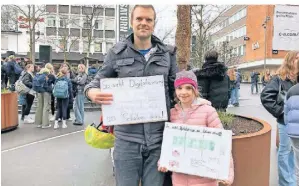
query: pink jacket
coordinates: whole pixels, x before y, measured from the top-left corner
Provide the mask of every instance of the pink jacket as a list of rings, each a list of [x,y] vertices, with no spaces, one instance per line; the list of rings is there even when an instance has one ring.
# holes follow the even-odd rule
[[[182,123],[192,125],[198,125],[207,127],[218,128],[223,128],[223,127],[216,111],[212,106],[206,105],[195,105],[197,104],[192,105],[192,108],[184,110],[185,114],[183,114],[182,108],[176,103],[175,108],[171,109],[170,121],[174,123]],[[216,180],[202,177],[173,172],[172,177],[173,186],[218,186],[218,181]],[[232,185],[234,178],[234,168],[233,159],[231,158],[229,177],[228,183]]]

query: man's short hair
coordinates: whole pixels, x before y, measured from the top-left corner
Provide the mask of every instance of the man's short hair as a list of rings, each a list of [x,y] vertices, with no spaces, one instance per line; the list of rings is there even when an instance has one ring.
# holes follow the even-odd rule
[[[218,52],[215,50],[211,50],[205,53],[205,60],[213,59],[216,60],[218,59]]]
[[[153,10],[154,12],[154,22],[156,19],[156,12],[153,6],[154,5],[135,5],[132,10],[131,13],[131,22],[132,24],[134,12],[136,8],[140,7],[145,8],[149,8]]]

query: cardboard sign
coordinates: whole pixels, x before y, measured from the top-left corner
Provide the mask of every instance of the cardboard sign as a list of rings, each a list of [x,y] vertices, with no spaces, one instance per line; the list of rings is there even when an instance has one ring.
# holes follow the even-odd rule
[[[162,75],[157,76],[139,77],[117,78],[105,79],[101,79],[101,91],[103,92],[112,93],[113,97],[113,103],[110,105],[102,105],[103,119],[103,123],[108,126],[115,125],[129,124],[144,123],[162,121],[168,120],[165,94],[164,79]]]
[[[229,175],[232,139],[232,132],[228,130],[187,125],[183,124],[178,124],[166,122],[165,127],[162,146],[162,150],[160,160],[160,165],[171,171],[215,179],[223,180],[227,180]]]

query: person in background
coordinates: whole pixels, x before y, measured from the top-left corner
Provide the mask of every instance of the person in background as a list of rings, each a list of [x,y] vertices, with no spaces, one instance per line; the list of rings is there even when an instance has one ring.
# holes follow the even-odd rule
[[[286,127],[284,119],[284,107],[285,93],[295,84],[296,78],[296,63],[299,57],[299,52],[292,51],[287,53],[282,64],[277,71],[275,76],[271,78],[269,83],[265,86],[260,96],[261,101],[265,109],[270,113],[277,119],[279,134],[279,138],[278,159],[278,172],[279,186],[295,186],[296,184],[294,161],[294,153],[291,147],[290,139],[287,134]]]
[[[286,98],[286,100],[284,106],[284,120],[286,125],[286,129],[287,133],[290,138],[293,150],[294,150],[295,158],[295,165],[296,181],[296,185],[298,186],[299,184],[299,116],[299,67],[299,63],[298,58],[296,62],[297,76],[297,84],[290,88],[287,93]]]
[[[38,96],[37,103],[37,110],[35,114],[35,124],[36,124],[38,128],[42,128],[44,129],[49,128],[52,126],[49,122],[49,115],[50,105],[51,99],[52,87],[55,81],[55,79],[51,78],[50,74],[50,70],[46,68],[42,68],[38,74],[36,74],[33,80],[33,88],[37,93],[37,98]]]
[[[79,64],[78,67],[78,74],[72,81],[72,83],[78,88],[76,88],[78,91],[75,98],[74,110],[75,112],[75,118],[76,118],[73,124],[76,125],[83,125],[84,123],[84,97],[85,99],[84,92],[84,88],[86,84],[87,79],[87,75],[85,72],[86,69],[84,64]]]
[[[22,118],[20,118],[24,120],[24,123],[34,123],[34,120],[29,116],[32,105],[35,97],[34,93],[28,92],[30,93],[26,93],[25,96],[26,104],[24,105],[22,105]],[[27,64],[25,68],[26,72],[25,73],[22,77],[22,81],[25,86],[31,89],[32,89],[33,77],[35,76],[33,75],[34,69],[34,65],[32,64]]]
[[[237,87],[236,85],[237,81],[236,80],[236,76],[235,69],[231,69],[233,68],[229,69],[227,73],[228,73],[230,85],[230,91],[231,95],[230,96],[229,103],[228,107],[233,107],[233,106],[236,102],[236,91]]]
[[[235,107],[239,107],[240,90],[240,86],[242,81],[242,76],[240,72],[239,73],[238,69],[235,68],[236,78],[236,83],[235,98],[235,103],[233,104]]]
[[[254,88],[256,88],[256,94],[258,94],[259,90],[258,92],[258,87],[259,77],[260,73],[255,71],[252,71],[250,77],[251,75],[251,94],[255,93],[254,92]]]
[[[57,98],[57,111],[55,119],[54,128],[54,129],[58,129],[59,128],[58,119],[61,118],[62,120],[62,128],[67,128],[66,119],[67,121],[67,110],[69,103],[68,103],[70,99],[73,99],[72,96],[73,95],[72,90],[72,85],[71,80],[67,77],[68,71],[68,66],[67,68],[64,64],[60,69],[58,75],[57,73],[57,78],[54,86],[56,86],[59,81],[65,81],[67,85],[67,87],[65,87],[68,92],[68,97],[64,98]],[[55,97],[55,94],[54,95]]]
[[[267,69],[264,75],[263,75],[261,80],[262,82],[263,87],[265,87],[267,83],[268,84],[270,82],[271,76],[269,68],[268,71]]]
[[[227,69],[228,69],[223,62],[219,62],[218,59],[218,52],[215,50],[211,50],[205,53],[205,62],[200,70],[198,69],[194,69],[193,71],[197,77],[198,84],[199,86],[199,90],[203,98],[206,99],[211,102],[213,107],[217,110],[221,110],[225,111],[228,106],[229,101],[230,97],[230,82],[229,78],[227,74]]]
[[[57,81],[56,80],[55,74],[55,70],[52,64],[51,63],[47,63],[46,65],[45,63],[45,68],[49,69],[50,71],[49,78],[52,79],[53,82]],[[51,93],[51,114],[52,116],[50,117],[50,121],[54,121],[55,119],[55,96],[54,98],[52,91]]]
[[[76,90],[76,86],[71,86],[73,87],[72,94],[73,94],[71,98],[69,98],[69,102],[67,103],[69,103],[67,111],[67,119],[68,121],[72,121],[73,119],[71,118],[70,111],[73,107],[73,97],[75,96],[74,93],[75,95],[77,91]],[[61,68],[64,68],[64,66],[67,70],[67,77],[71,80],[75,78],[74,73],[72,71],[70,64],[67,62],[66,62],[62,64]]]
[[[174,81],[175,91],[175,99],[177,103],[174,108],[171,109],[170,114],[170,121],[174,123],[178,123],[185,124],[192,126],[199,126],[213,128],[218,128],[223,129],[221,122],[217,113],[216,109],[209,105],[204,104],[203,106],[200,102],[197,102],[197,97],[199,97],[197,78],[192,71],[182,71],[177,73],[175,83]],[[172,182],[174,186],[218,186],[218,180],[191,175],[175,172],[173,172],[172,177]],[[231,155],[230,162],[229,176],[228,180],[221,180],[220,182],[225,185],[232,185],[234,178],[234,165],[232,156]],[[168,170],[164,167],[158,164],[158,170],[162,172],[166,172]]]

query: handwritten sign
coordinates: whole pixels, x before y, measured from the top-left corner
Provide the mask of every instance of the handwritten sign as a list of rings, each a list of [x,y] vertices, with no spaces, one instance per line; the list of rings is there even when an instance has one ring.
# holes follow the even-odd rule
[[[160,162],[161,166],[165,167],[169,170],[182,173],[215,179],[225,180],[228,179],[231,153],[232,137],[232,132],[228,130],[187,125],[166,122],[165,125]]]
[[[112,93],[113,97],[113,103],[110,105],[102,105],[103,119],[103,123],[108,126],[113,125],[144,123],[162,121],[166,121],[168,118],[167,113],[165,93],[164,83],[164,79],[162,75],[157,76],[139,77],[118,78],[101,79],[101,91],[103,92]]]

